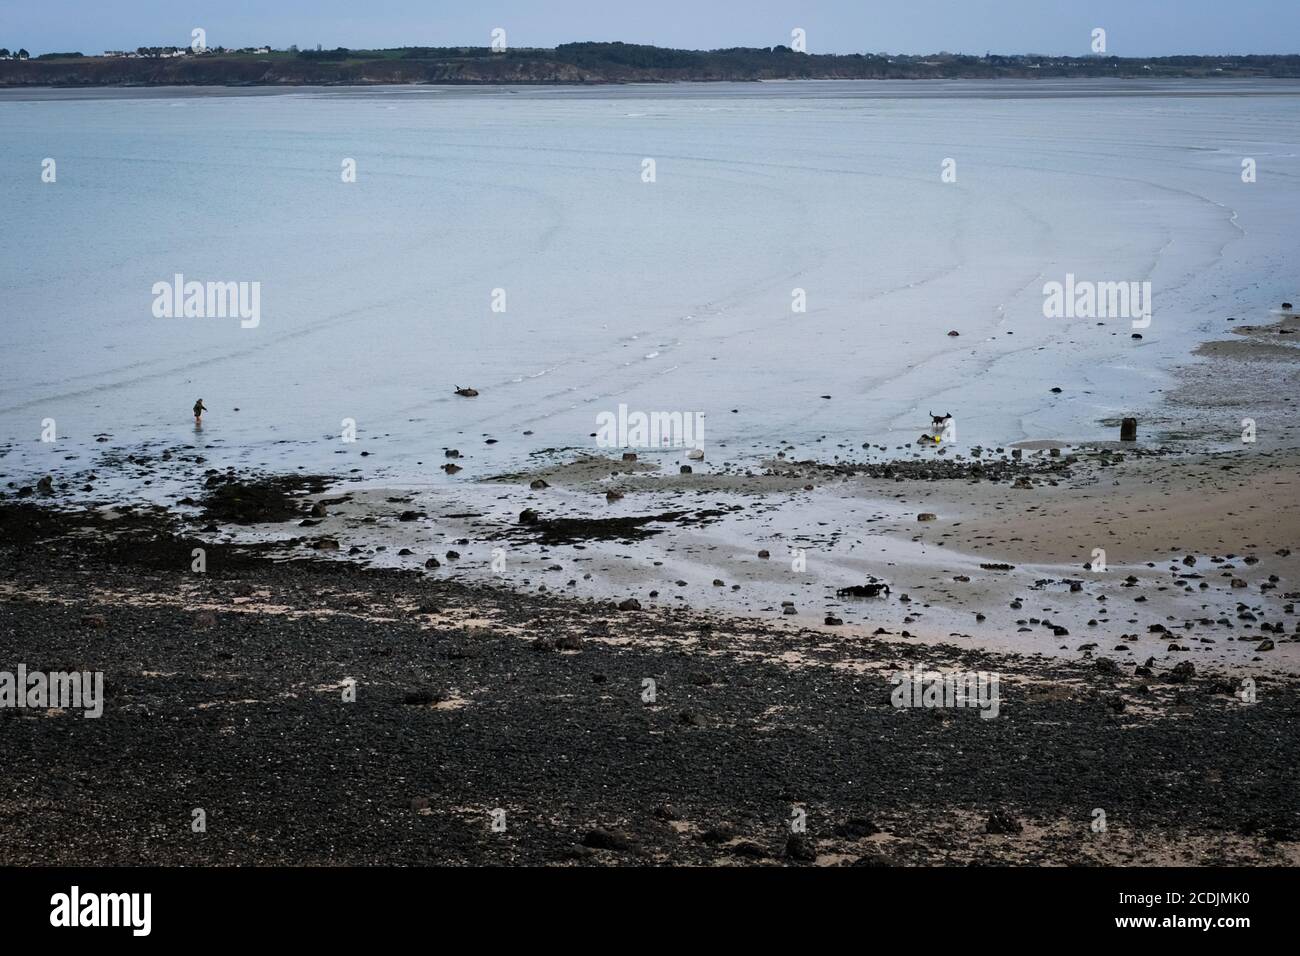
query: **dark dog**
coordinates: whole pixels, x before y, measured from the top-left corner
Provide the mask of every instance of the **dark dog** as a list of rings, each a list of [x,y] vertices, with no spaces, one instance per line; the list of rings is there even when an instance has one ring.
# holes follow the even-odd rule
[[[952,417],[951,413],[946,413],[945,415],[939,416],[931,412],[930,415],[932,419],[932,426],[933,430],[940,431],[944,429],[949,421],[951,421]]]

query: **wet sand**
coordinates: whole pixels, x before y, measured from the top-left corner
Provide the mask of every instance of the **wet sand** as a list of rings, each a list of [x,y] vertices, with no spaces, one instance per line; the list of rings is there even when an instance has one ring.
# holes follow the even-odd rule
[[[346,862],[596,864],[1290,864],[1300,862],[1297,820],[1297,504],[1296,367],[1284,323],[1229,332],[1182,370],[1158,418],[1143,420],[1138,443],[1079,444],[1059,436],[1016,449],[869,448],[818,461],[699,462],[684,476],[675,457],[629,462],[563,451],[543,453],[528,471],[434,488],[391,488],[327,477],[265,479],[207,470],[197,450],[104,455],[91,479],[77,462],[53,477],[49,494],[9,487],[0,503],[0,625],[8,655],[32,668],[104,670],[108,699],[100,721],[61,712],[2,711],[0,812],[8,835],[0,863],[339,863]],[[891,675],[911,668],[1000,674],[1003,700],[996,720],[969,709],[892,707]],[[94,498],[94,487],[115,467],[137,480],[189,482],[194,492],[163,507]],[[852,600],[836,591],[874,581],[891,590]],[[190,832],[193,808],[208,812],[208,833]],[[1256,422],[1256,442],[1241,441],[1242,418]],[[192,571],[194,548],[205,549],[206,572]],[[1107,568],[1085,569],[1103,547]],[[808,830],[791,836],[801,810]]]

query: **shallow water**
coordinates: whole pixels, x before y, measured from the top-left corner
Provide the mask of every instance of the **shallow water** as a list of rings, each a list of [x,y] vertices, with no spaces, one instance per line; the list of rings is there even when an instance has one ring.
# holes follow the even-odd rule
[[[8,227],[0,233],[0,438],[10,476],[95,448],[197,442],[213,464],[361,471],[370,479],[441,481],[442,448],[462,448],[467,479],[514,466],[539,447],[594,447],[597,415],[618,409],[703,413],[709,457],[747,458],[784,442],[826,458],[841,444],[911,442],[933,411],[957,415],[956,446],[1110,435],[1100,422],[1156,403],[1167,370],[1228,316],[1256,317],[1292,291],[1297,262],[1293,223],[1300,204],[1300,82],[1158,83],[788,83],[573,89],[96,90],[0,92],[0,189]],[[1151,281],[1154,319],[1135,342],[1129,320],[1045,319],[1042,286],[1069,273],[1097,281]],[[154,318],[152,286],[179,273],[191,280],[260,282],[260,324],[244,329],[237,318]],[[188,409],[201,395],[211,410],[197,436]],[[1242,157],[1258,161],[1258,183],[1241,182]],[[59,442],[39,443],[43,420],[54,419]],[[359,442],[340,443],[344,419],[355,419]],[[44,157],[57,161],[57,182],[41,182]],[[806,290],[807,313],[792,312],[792,290]],[[343,160],[356,160],[356,183],[341,182]],[[946,158],[956,160],[956,182],[940,179]],[[474,400],[453,396],[456,384],[480,389]],[[655,182],[643,182],[643,159],[655,159]],[[505,312],[491,310],[496,289],[505,290]]]

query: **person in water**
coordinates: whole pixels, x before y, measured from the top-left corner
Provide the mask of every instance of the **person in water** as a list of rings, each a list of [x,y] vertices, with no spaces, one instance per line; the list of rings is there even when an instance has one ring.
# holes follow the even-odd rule
[[[201,417],[203,412],[207,410],[203,403],[203,401],[200,397],[196,402],[193,408],[194,417],[196,426],[201,425]]]

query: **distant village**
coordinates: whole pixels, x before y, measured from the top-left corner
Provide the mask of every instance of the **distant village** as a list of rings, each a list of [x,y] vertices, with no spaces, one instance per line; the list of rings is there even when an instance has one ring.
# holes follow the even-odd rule
[[[268,54],[274,52],[270,46],[248,47],[235,49],[222,47],[206,47],[199,49],[188,47],[160,46],[156,47],[140,47],[133,51],[107,50],[100,55],[105,58],[148,59],[166,59],[189,56],[202,56],[244,54]],[[80,52],[52,52],[33,57],[25,48],[14,51],[0,47],[0,60],[56,59],[81,58],[87,56]],[[293,53],[299,52],[295,46],[287,52]]]
[[[268,46],[229,49],[222,47],[207,47],[197,50],[190,47],[141,47],[133,51],[105,50],[103,56],[107,58],[169,58],[187,56],[242,54],[269,54],[273,50]]]

